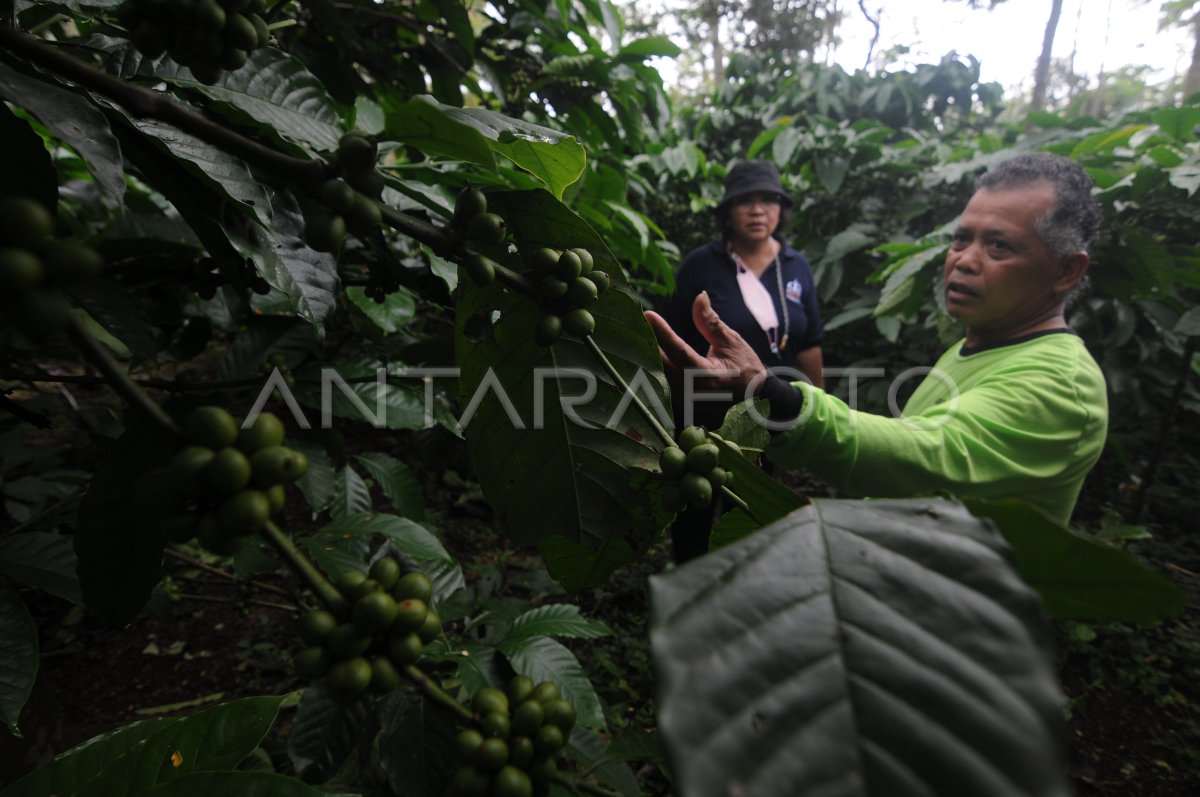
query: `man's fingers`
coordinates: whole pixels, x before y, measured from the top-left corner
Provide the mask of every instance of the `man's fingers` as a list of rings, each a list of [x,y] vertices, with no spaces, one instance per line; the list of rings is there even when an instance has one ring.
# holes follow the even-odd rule
[[[652,311],[645,311],[644,314],[652,329],[658,342],[664,362],[668,362],[680,369],[703,367],[707,362],[688,344],[674,332],[666,321],[659,315]]]

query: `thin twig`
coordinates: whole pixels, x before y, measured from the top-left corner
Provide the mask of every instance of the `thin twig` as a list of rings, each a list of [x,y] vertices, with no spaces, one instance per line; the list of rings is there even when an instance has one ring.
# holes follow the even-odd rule
[[[465,706],[435,683],[427,674],[414,665],[408,665],[402,672],[429,698],[453,712],[461,719],[467,722],[474,721],[475,716],[469,708]]]
[[[69,320],[67,333],[84,357],[103,374],[107,381],[125,400],[128,404],[164,431],[176,437],[182,436],[180,429],[161,407],[147,396],[128,374],[92,336],[83,326],[79,319],[72,315]]]
[[[237,576],[230,572],[203,562],[171,548],[166,548],[164,553],[169,556],[203,571],[223,578],[230,581],[238,581]],[[291,592],[278,586],[259,581],[248,581],[249,584],[259,589],[281,595],[285,597],[292,597]]]

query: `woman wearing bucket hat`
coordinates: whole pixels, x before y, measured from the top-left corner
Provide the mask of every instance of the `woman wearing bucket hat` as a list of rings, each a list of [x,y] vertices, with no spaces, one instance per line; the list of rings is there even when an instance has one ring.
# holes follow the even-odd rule
[[[775,164],[767,161],[743,161],[732,167],[725,180],[723,196],[714,213],[719,236],[689,253],[678,268],[676,290],[661,311],[673,330],[697,351],[706,351],[708,344],[693,322],[692,307],[696,296],[706,291],[717,314],[749,343],[763,363],[785,379],[808,381],[823,388],[822,329],[810,263],[797,251],[786,245],[778,234],[793,203],[783,187]],[[733,401],[693,391],[685,373],[682,382],[672,385],[673,407],[677,427],[698,424],[716,430]],[[705,553],[713,515],[708,510],[682,513],[671,531],[677,562]]]

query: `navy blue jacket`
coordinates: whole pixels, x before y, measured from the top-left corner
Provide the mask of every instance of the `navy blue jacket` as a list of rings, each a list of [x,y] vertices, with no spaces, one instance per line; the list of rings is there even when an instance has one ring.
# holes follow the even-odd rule
[[[678,271],[676,290],[664,306],[662,314],[673,330],[702,355],[707,352],[708,344],[693,324],[691,310],[694,299],[702,291],[707,291],[713,306],[723,321],[740,334],[753,348],[765,365],[795,367],[798,353],[821,344],[823,335],[811,265],[801,253],[784,244],[779,254],[789,326],[787,347],[777,354],[772,351],[768,337],[744,303],[737,280],[736,267],[722,240],[714,240],[694,250],[685,257]],[[774,301],[782,335],[782,309],[774,263],[759,278]]]

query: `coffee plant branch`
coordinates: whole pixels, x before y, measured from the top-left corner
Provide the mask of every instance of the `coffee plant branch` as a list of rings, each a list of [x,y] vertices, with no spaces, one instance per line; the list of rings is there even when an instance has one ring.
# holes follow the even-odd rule
[[[402,671],[424,694],[435,702],[447,708],[464,721],[473,723],[477,720],[471,709],[464,705],[440,687],[425,673],[415,665],[408,665]]]
[[[222,125],[175,103],[162,94],[118,79],[92,66],[61,52],[37,39],[10,28],[0,26],[0,44],[57,74],[119,103],[136,117],[156,119],[170,124],[230,153],[294,180],[310,190],[315,190],[331,173],[330,167],[320,160],[297,158],[283,154],[226,128]]]
[[[335,614],[345,614],[350,608],[346,600],[335,587],[275,523],[268,520],[261,528],[261,532],[276,548],[295,572],[307,581],[320,600]]]

